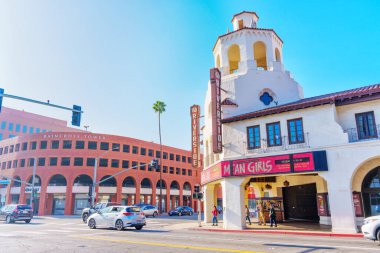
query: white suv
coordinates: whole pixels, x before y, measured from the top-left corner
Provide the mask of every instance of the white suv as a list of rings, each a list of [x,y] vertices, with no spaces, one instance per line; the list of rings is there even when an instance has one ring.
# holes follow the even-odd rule
[[[380,241],[380,215],[376,215],[378,216],[372,216],[365,219],[361,228],[361,230],[365,238],[371,240],[376,240]]]

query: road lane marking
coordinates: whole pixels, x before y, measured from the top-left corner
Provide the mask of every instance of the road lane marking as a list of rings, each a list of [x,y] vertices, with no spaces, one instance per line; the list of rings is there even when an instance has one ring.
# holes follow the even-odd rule
[[[101,237],[96,237],[82,236],[77,238],[92,240],[93,240],[116,242],[133,244],[144,245],[153,246],[157,246],[169,248],[191,249],[196,250],[200,250],[217,252],[221,252],[242,253],[264,253],[262,252],[253,251],[241,250],[232,249],[220,248],[208,247],[200,246],[196,246],[186,245],[176,244],[160,243],[156,242],[140,241],[134,241],[121,239],[117,239]]]

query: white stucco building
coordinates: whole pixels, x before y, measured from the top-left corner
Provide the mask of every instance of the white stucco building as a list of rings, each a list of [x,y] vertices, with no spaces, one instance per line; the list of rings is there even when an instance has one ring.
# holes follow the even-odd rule
[[[204,106],[205,116],[205,126],[203,130],[204,156],[204,170],[202,174],[202,183],[204,191],[205,222],[212,222],[211,210],[214,205],[223,207],[223,226],[227,229],[242,229],[246,227],[244,206],[248,205],[254,216],[258,202],[267,207],[271,203],[276,205],[278,221],[303,220],[312,221],[332,226],[332,232],[349,233],[357,232],[364,217],[380,214],[380,84],[308,98],[304,98],[302,88],[285,68],[282,61],[282,41],[272,29],[258,28],[258,16],[253,12],[243,12],[232,17],[233,31],[219,37],[213,49],[215,65],[221,72],[222,129],[223,149],[221,153],[213,153],[213,111],[211,97],[212,85],[209,83]]]

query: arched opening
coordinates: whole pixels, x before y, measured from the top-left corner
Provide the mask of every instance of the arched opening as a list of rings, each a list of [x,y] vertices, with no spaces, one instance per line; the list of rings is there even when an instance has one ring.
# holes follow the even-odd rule
[[[99,186],[104,187],[115,187],[117,186],[116,179],[114,177],[110,178],[110,175],[109,175],[102,177],[100,181],[107,179],[105,178],[109,178],[107,180],[99,184]]]
[[[179,190],[179,185],[177,181],[172,181],[171,186],[170,184],[170,189],[175,190]]]
[[[162,181],[162,189],[166,189],[166,182],[163,180],[161,180]],[[160,180],[156,183],[156,188],[159,189],[160,189]]]
[[[238,70],[240,59],[240,49],[238,45],[234,44],[230,46],[228,50],[229,68],[229,70],[230,74],[234,73]]]
[[[13,178],[17,180],[12,180],[12,187],[21,187],[21,181],[20,183],[21,179],[19,176],[16,176]],[[18,180],[20,181],[15,181]]]
[[[264,43],[260,41],[259,41],[255,43],[253,47],[254,51],[254,58],[256,62],[257,66],[257,68],[261,68],[265,70],[267,70],[267,62],[266,51],[266,47]]]
[[[148,178],[144,178],[141,182],[141,188],[152,188],[151,182]]]
[[[37,174],[35,177],[34,186],[41,186],[41,180],[39,176]],[[33,177],[32,175],[29,179],[28,183],[32,184],[33,178]]]
[[[74,181],[73,186],[88,186],[92,185],[93,181],[91,177],[85,174],[83,174],[78,176],[77,176]]]
[[[379,166],[369,172],[364,178],[361,189],[362,193],[364,209],[364,212],[366,217],[370,216],[379,215],[380,213],[380,166]]]
[[[220,66],[220,55],[217,55],[216,62],[216,66],[219,70]]]
[[[189,182],[185,182],[183,188],[183,190],[186,190],[191,191],[191,186]]]
[[[49,181],[48,186],[66,186],[67,184],[66,178],[62,175],[61,174],[57,174],[53,176]]]
[[[278,48],[276,48],[275,51],[275,56],[276,62],[281,62],[281,56]]]
[[[122,187],[129,187],[134,188],[135,186],[135,179],[133,177],[127,176],[129,177],[125,178],[122,184]]]

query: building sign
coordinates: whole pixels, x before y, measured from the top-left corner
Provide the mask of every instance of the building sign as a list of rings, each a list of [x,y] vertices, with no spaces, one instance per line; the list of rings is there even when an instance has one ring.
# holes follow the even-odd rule
[[[63,139],[80,139],[99,140],[106,140],[106,137],[101,135],[91,134],[85,133],[87,134],[75,133],[62,133],[64,134],[58,133],[44,133],[43,136],[44,139],[58,139],[56,138]]]
[[[354,192],[353,195],[353,201],[355,212],[356,217],[362,217],[364,216],[363,209],[361,194],[362,193]]]
[[[212,132],[213,152],[216,153],[222,153],[222,135],[221,112],[221,74],[217,67],[210,70],[211,96],[211,105],[212,127]]]
[[[222,178],[221,167],[221,163],[219,163],[207,169],[202,171],[201,176],[201,184],[203,185],[209,182],[211,182],[219,179]]]
[[[193,105],[190,110],[191,118],[192,139],[191,144],[192,142],[192,167],[197,168],[200,166],[200,106],[198,105]]]
[[[318,193],[317,196],[317,202],[318,212],[319,216],[330,216],[329,209],[328,201],[328,197],[327,193]]]
[[[258,175],[278,174],[287,173],[296,173],[318,171],[327,171],[328,169],[327,164],[326,151],[315,151],[311,152],[292,154],[264,157],[243,159],[228,161],[223,161],[221,164],[223,177],[237,176]]]

